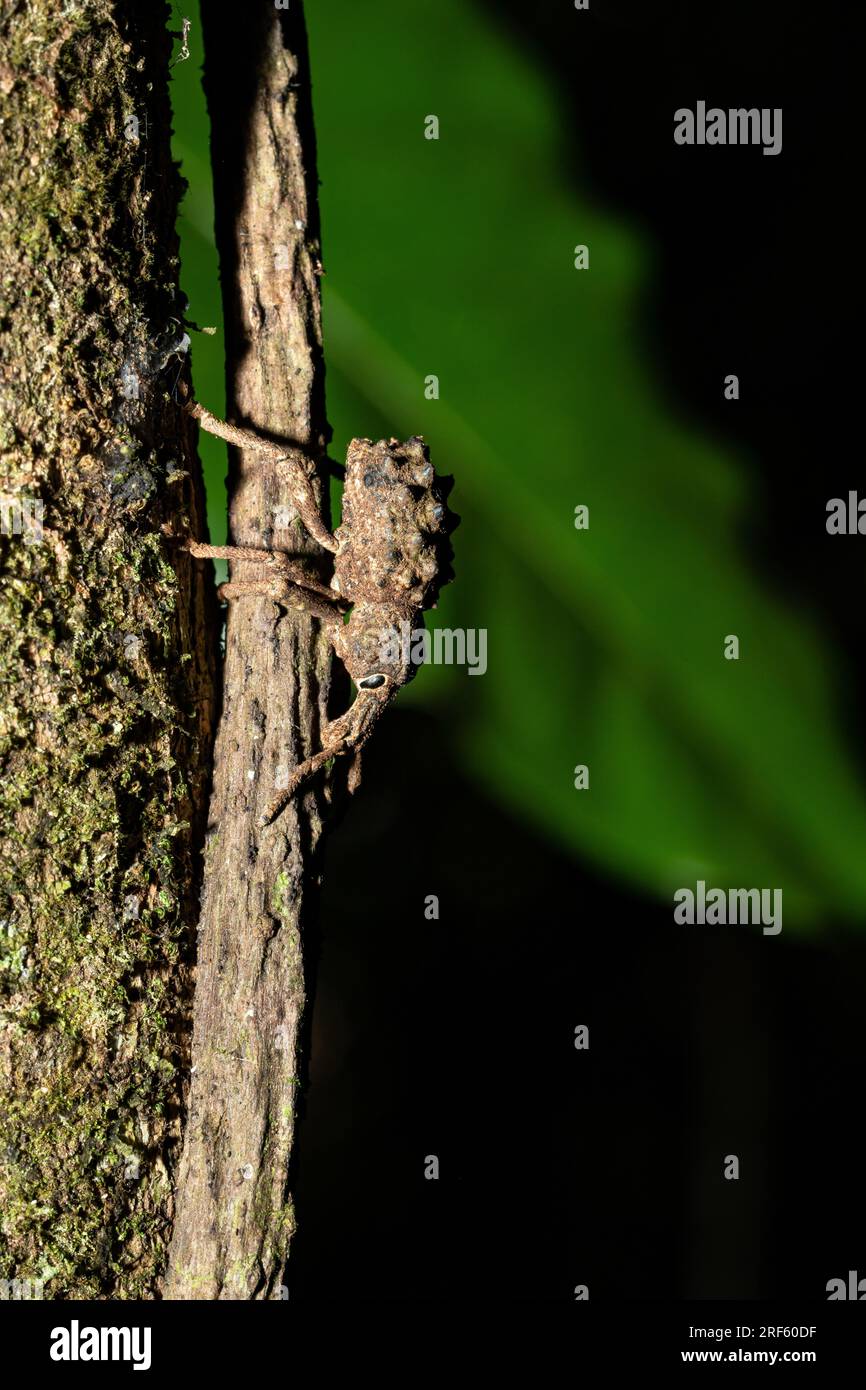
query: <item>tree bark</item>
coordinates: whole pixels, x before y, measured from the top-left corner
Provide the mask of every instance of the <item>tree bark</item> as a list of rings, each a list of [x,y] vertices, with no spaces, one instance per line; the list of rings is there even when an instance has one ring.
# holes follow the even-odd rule
[[[330,788],[323,780],[265,830],[256,823],[296,765],[318,748],[331,684],[331,649],[314,621],[258,596],[235,599],[228,611],[223,706],[217,742],[202,909],[189,1110],[166,1298],[264,1300],[278,1296],[294,1222],[289,1176],[298,1087],[298,1034],[305,1000],[301,945]],[[309,76],[301,5],[295,2],[288,13],[264,5],[242,19],[212,6],[205,17],[206,90],[211,118],[217,224],[227,332],[229,414],[239,422],[324,458],[328,435],[324,405],[319,286],[319,246]],[[255,452],[232,450],[230,529],[233,544],[323,556],[301,525],[274,465]],[[245,562],[232,578],[252,579],[261,571]],[[327,491],[319,477],[315,495],[326,507]]]
[[[167,5],[108,0],[2,2],[0,6],[0,489],[5,500],[0,617],[0,1277],[34,1284],[48,1298],[152,1298],[165,1265],[188,1043],[198,852],[203,836],[214,704],[213,656],[199,634],[215,632],[215,604],[202,567],[180,552],[165,531],[200,533],[204,508],[191,424],[172,400],[170,388],[184,364],[175,223],[180,184],[169,150]],[[32,525],[38,502],[43,508],[42,539]]]

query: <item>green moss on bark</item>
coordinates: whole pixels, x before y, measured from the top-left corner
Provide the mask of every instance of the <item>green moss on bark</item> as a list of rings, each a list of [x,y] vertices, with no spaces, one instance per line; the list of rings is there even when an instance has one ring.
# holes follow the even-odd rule
[[[212,659],[200,638],[212,617],[204,577],[177,553],[167,532],[198,526],[202,505],[195,455],[169,389],[182,359],[171,353],[182,333],[174,220],[181,183],[169,159],[166,8],[100,0],[59,7],[45,0],[30,0],[0,13],[0,493],[11,499],[39,498],[44,510],[42,543],[0,537],[0,1087],[0,1278],[46,1279],[46,1298],[153,1297],[165,1259],[187,1051],[196,872],[213,716]]]

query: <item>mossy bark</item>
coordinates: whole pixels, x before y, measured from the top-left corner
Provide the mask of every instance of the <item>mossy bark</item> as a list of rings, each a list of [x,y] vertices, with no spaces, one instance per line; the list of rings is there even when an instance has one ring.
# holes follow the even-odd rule
[[[201,532],[202,495],[191,427],[170,397],[183,357],[175,220],[180,181],[169,155],[167,5],[121,0],[0,2],[0,491],[14,509],[27,497],[43,503],[43,539],[11,533],[1,537],[0,661],[0,1278],[43,1281],[45,1298],[153,1298],[165,1263],[188,1043],[198,850],[203,830],[214,706],[213,658],[201,635],[219,630],[203,567],[180,555],[170,533]]]

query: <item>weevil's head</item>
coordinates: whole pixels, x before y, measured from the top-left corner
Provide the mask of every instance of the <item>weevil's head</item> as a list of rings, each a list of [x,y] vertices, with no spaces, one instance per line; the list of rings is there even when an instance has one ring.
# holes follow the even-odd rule
[[[362,602],[355,605],[345,622],[338,629],[334,639],[335,650],[359,690],[373,694],[380,700],[387,701],[416,674],[418,645],[415,637],[419,630],[423,631],[423,621],[420,616],[413,618],[385,604]]]

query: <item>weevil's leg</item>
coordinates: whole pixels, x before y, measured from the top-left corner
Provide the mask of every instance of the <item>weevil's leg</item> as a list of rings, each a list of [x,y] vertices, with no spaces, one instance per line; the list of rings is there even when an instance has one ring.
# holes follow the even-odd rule
[[[306,569],[304,565],[283,552],[238,546],[216,546],[194,541],[186,541],[185,548],[196,558],[224,559],[232,561],[248,561],[269,568],[275,577],[283,578],[331,601],[335,601],[334,591]]]
[[[341,623],[346,609],[346,604],[317,579],[313,578],[296,562],[281,553],[248,547],[219,547],[188,540],[184,547],[197,558],[225,558],[233,561],[244,560],[251,561],[269,570],[269,574],[257,579],[230,581],[219,586],[217,596],[227,601],[250,595],[269,597],[281,606],[306,613],[317,618],[330,630]]]
[[[217,591],[219,598],[230,601],[247,596],[261,596],[268,597],[281,606],[317,618],[328,630],[333,629],[342,624],[344,609],[332,599],[327,599],[276,574],[269,578],[245,581],[233,581],[220,585]]]
[[[354,794],[361,785],[362,777],[362,751],[359,746],[354,750],[354,754],[347,778],[347,789],[350,794]]]
[[[325,549],[335,553],[338,548],[337,542],[322,522],[308,475],[309,461],[301,449],[276,443],[265,439],[253,431],[221,421],[198,403],[191,402],[184,409],[197,420],[202,428],[213,435],[239,447],[255,451],[268,457],[284,474],[296,509],[308,531]]]
[[[362,691],[345,714],[328,725],[324,734],[322,750],[297,767],[286,786],[260,819],[259,826],[266,826],[274,821],[303,786],[334,757],[355,753],[355,762],[350,773],[350,790],[354,790],[358,783],[360,750],[371,734],[378,719],[389,701]]]
[[[287,786],[272,803],[267,810],[259,819],[259,826],[264,827],[272,823],[281,813],[304,784],[308,781],[337,754],[338,750],[326,748],[297,766]]]

